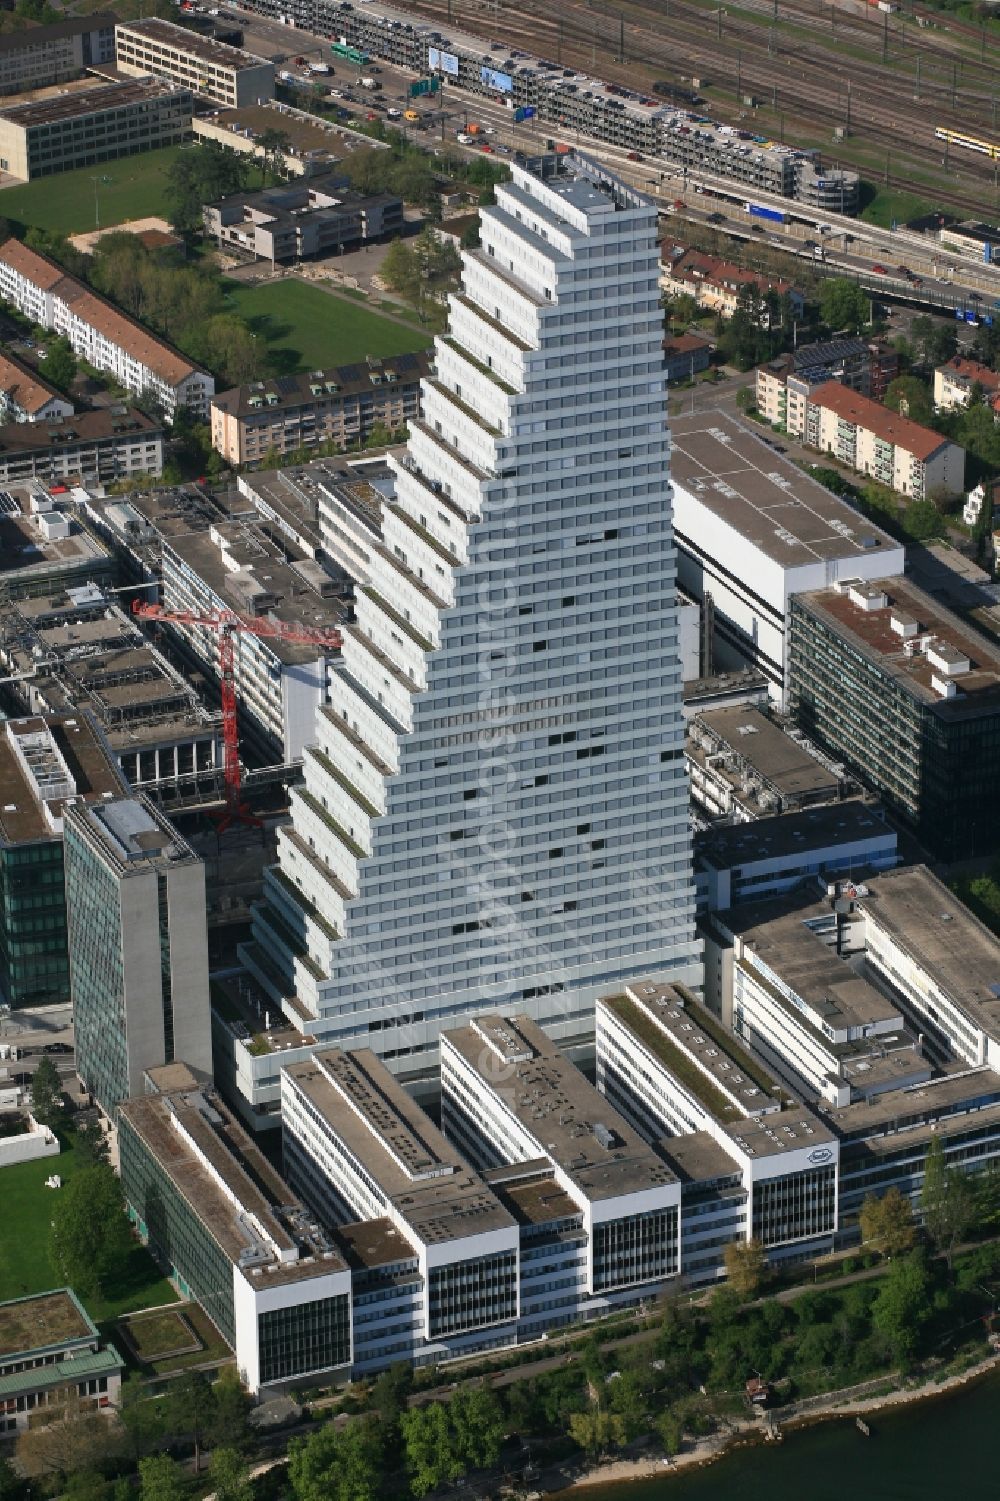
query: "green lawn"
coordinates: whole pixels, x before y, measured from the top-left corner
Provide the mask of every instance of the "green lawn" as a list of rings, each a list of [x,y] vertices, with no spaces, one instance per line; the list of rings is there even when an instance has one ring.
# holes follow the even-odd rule
[[[889,229],[894,221],[901,225],[908,221],[933,211],[933,203],[906,191],[889,188],[880,188],[872,199],[861,212],[860,217],[863,221]]]
[[[63,1151],[56,1157],[0,1168],[0,1199],[4,1211],[0,1219],[0,1302],[63,1285],[49,1256],[49,1231],[52,1206],[59,1191],[44,1188],[45,1178],[56,1172],[67,1182],[78,1165],[71,1135],[63,1137]],[[134,1310],[175,1301],[178,1293],[159,1273],[147,1251],[136,1244],[121,1285],[109,1299],[88,1299],[85,1306],[95,1320],[102,1320]]]
[[[389,320],[371,311],[367,305],[331,295],[306,283],[292,279],[250,288],[233,282],[227,283],[228,304],[246,320],[255,334],[267,343],[270,368],[276,374],[286,374],[355,362],[370,354],[378,357],[418,351],[430,345],[431,335]]]
[[[0,215],[25,224],[68,235],[93,231],[97,225],[95,211],[95,176],[101,227],[150,216],[164,216],[163,191],[167,166],[185,148],[175,146],[127,157],[90,167],[49,176],[30,183],[0,191]]]

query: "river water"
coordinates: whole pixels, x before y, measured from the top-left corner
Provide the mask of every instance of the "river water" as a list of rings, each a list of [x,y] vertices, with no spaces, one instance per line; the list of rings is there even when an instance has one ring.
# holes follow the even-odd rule
[[[586,1501],[741,1501],[953,1501],[1000,1498],[998,1443],[1000,1423],[1000,1375],[995,1374],[975,1385],[895,1411],[870,1415],[871,1438],[860,1433],[852,1420],[836,1419],[787,1435],[781,1443],[739,1449],[711,1466],[623,1486],[586,1489]]]

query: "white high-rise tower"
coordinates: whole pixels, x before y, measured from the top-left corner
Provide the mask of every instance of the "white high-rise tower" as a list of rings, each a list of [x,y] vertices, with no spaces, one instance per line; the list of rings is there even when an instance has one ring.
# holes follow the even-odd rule
[[[414,423],[393,498],[329,489],[319,501],[325,549],[355,580],[355,614],[292,808],[244,960],[292,1021],[329,1044],[371,1047],[398,1068],[430,1061],[440,1027],[485,1010],[528,1012],[563,1042],[593,1033],[595,999],[620,977],[657,972],[700,985],[684,767],[666,399],[654,205],[584,157],[572,153],[517,165],[481,218],[481,248],[465,252],[462,290],[451,298],[448,333],[436,339],[435,374],[424,382],[423,419]]]

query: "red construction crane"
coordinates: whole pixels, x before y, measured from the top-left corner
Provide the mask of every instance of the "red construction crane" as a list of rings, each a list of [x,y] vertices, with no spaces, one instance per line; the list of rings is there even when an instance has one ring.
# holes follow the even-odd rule
[[[287,623],[270,617],[250,617],[228,610],[211,611],[175,610],[136,599],[132,606],[133,613],[141,618],[202,627],[217,633],[219,638],[219,673],[223,721],[225,812],[220,822],[220,832],[226,829],[236,817],[245,822],[254,822],[242,800],[233,637],[238,632],[261,638],[316,645],[326,649],[338,649],[342,644],[342,634],[335,630]]]

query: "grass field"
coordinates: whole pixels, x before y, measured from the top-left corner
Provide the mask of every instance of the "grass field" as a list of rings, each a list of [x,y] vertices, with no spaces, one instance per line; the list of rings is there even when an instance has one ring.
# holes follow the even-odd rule
[[[255,334],[267,343],[270,368],[277,375],[355,362],[369,354],[380,357],[422,350],[431,343],[431,334],[408,328],[372,312],[365,304],[331,295],[306,283],[290,279],[257,287],[228,283],[228,303],[246,320]]]
[[[163,196],[166,169],[183,147],[168,147],[104,163],[97,167],[79,169],[39,179],[34,182],[0,191],[0,215],[8,219],[67,235],[89,232],[97,227],[95,208],[95,177],[101,227],[164,213]]]
[[[933,203],[906,191],[881,188],[861,212],[860,217],[863,221],[889,229],[895,221],[901,226],[909,220],[917,218],[933,211]]]
[[[72,1135],[63,1138],[63,1149],[59,1156],[0,1169],[0,1194],[4,1208],[0,1223],[0,1301],[36,1293],[63,1285],[49,1255],[49,1230],[52,1207],[59,1190],[47,1190],[43,1185],[49,1174],[58,1173],[66,1183],[76,1169],[77,1161]],[[123,1313],[176,1300],[178,1294],[160,1274],[147,1252],[137,1244],[132,1252],[125,1277],[112,1299],[88,1299],[87,1310],[97,1321],[115,1317]]]

